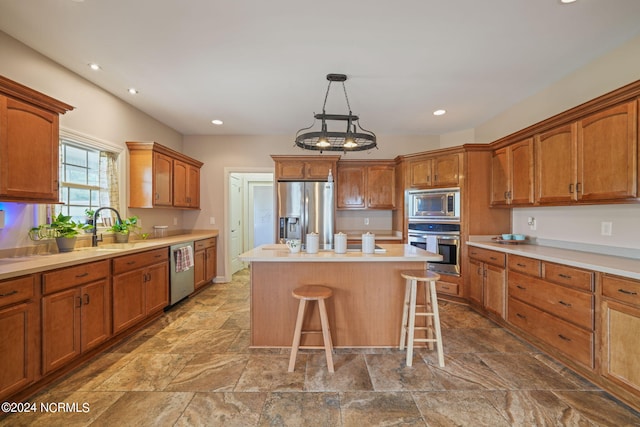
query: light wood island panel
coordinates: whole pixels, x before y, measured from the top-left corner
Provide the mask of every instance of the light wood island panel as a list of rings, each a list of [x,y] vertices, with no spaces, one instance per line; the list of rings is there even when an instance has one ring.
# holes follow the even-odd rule
[[[400,275],[400,271],[426,268],[426,262],[439,260],[441,256],[406,245],[380,245],[387,249],[386,253],[366,255],[358,252],[340,255],[330,252],[289,254],[287,250],[265,250],[263,255],[258,248],[240,256],[251,263],[251,347],[291,347],[299,301],[292,297],[291,290],[303,285],[323,285],[333,289],[333,296],[327,300],[327,308],[334,347],[397,347],[399,342],[405,282]],[[315,304],[306,317],[305,328],[320,330],[319,315]],[[304,335],[302,345],[321,345],[321,334]]]

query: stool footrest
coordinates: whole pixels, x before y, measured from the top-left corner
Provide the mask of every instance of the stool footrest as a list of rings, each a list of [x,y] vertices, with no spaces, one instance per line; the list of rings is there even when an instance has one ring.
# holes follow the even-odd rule
[[[320,349],[325,350],[325,346],[319,346],[321,345],[316,346],[310,345],[302,345],[298,346],[298,349]]]

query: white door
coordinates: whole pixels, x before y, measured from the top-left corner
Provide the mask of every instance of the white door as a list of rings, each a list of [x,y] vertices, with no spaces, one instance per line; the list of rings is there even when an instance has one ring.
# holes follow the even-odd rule
[[[265,244],[272,244],[275,242],[274,217],[274,190],[272,182],[249,182],[249,220],[248,224],[249,232],[249,248],[253,248]]]
[[[243,228],[242,215],[243,211],[242,204],[243,199],[242,194],[242,180],[237,174],[231,174],[229,178],[230,219],[229,224],[231,270],[230,274],[237,272],[245,267],[244,263],[237,257],[244,252],[243,243]]]

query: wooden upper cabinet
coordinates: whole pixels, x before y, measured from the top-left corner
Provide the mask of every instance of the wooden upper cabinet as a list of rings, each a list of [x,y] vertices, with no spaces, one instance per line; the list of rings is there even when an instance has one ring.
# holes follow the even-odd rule
[[[58,175],[59,115],[74,108],[68,105],[0,76],[0,200],[7,201],[41,202],[45,203],[58,202]]]
[[[395,165],[373,165],[367,167],[367,207],[374,209],[395,209]]]
[[[578,199],[583,201],[623,199],[637,197],[637,164],[638,158],[637,143],[637,101],[632,101],[589,116],[579,121],[577,126],[578,136],[578,163],[577,167],[578,179],[577,185]]]
[[[172,179],[174,170],[173,169],[173,161],[171,157],[160,153],[153,153],[153,179],[152,183],[153,193],[152,195],[153,199],[152,205],[157,206],[172,206],[173,200],[173,190]]]
[[[492,196],[491,205],[496,206],[505,205],[516,206],[531,205],[534,201],[533,197],[534,193],[533,166],[534,162],[533,151],[533,140],[530,138],[494,151],[492,162]]]
[[[508,194],[509,186],[508,150],[506,147],[494,151],[492,158],[492,167],[491,171],[492,177],[492,181],[491,206],[508,205],[509,201]]]
[[[200,169],[203,163],[154,142],[127,142],[130,159],[129,163],[130,195],[129,207],[136,208],[171,207],[193,209],[200,209]]]
[[[340,166],[336,177],[337,187],[337,209],[364,209],[366,206],[365,200],[366,194],[366,180],[365,176],[366,172],[365,168],[358,166]]]
[[[199,184],[200,178],[200,168],[194,166],[185,162],[177,160],[173,160],[173,182],[174,206],[179,207],[187,207],[187,208],[199,206],[199,196],[200,188]]]
[[[425,158],[427,159],[414,160],[410,161],[409,166],[410,186],[414,188],[419,187],[427,187],[432,185],[432,168],[433,158]]]
[[[343,161],[338,164],[337,185],[337,209],[378,209],[391,210],[395,209],[395,165],[387,161],[381,162]]]
[[[536,135],[535,142],[536,174],[536,202],[541,203],[566,203],[576,200],[575,184],[576,180],[577,148],[577,123],[562,126],[544,133]]]
[[[459,185],[460,155],[456,153],[454,154],[443,155],[428,157],[423,157],[410,160],[409,165],[409,171],[410,187],[415,188],[442,187],[456,187]]]
[[[599,201],[630,199],[637,197],[638,162],[637,123],[638,118],[636,101],[632,101],[590,115],[576,122],[558,127],[535,136],[536,174],[536,202],[540,204],[565,204],[577,202],[593,203]]]
[[[336,165],[340,156],[281,156],[271,155],[275,163],[276,181],[302,181],[306,180],[315,181],[326,181],[330,170],[334,176],[336,173]]]

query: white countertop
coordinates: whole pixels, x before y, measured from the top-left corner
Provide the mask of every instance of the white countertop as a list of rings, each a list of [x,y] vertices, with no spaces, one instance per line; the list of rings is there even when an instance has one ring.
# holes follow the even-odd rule
[[[410,245],[402,244],[378,244],[386,251],[383,253],[365,254],[361,252],[348,252],[344,254],[337,254],[332,251],[320,251],[314,254],[310,254],[303,251],[296,253],[290,253],[286,245],[282,244],[272,244],[270,245],[263,245],[241,254],[239,258],[243,261],[248,262],[387,262],[410,261],[428,262],[433,261],[442,261],[442,256]]]
[[[25,256],[19,257],[0,258],[0,279],[5,279],[89,262],[121,256],[158,248],[167,247],[179,243],[204,239],[217,236],[218,232],[213,230],[209,232],[196,232],[188,234],[182,234],[163,238],[144,240],[138,240],[121,244],[104,244],[100,243],[98,247],[88,247],[76,248],[73,252]]]
[[[628,258],[602,254],[530,244],[503,244],[492,241],[490,237],[482,236],[470,236],[470,240],[466,243],[470,246],[478,247],[528,257],[545,261],[553,262],[621,276],[640,280],[640,259]]]

